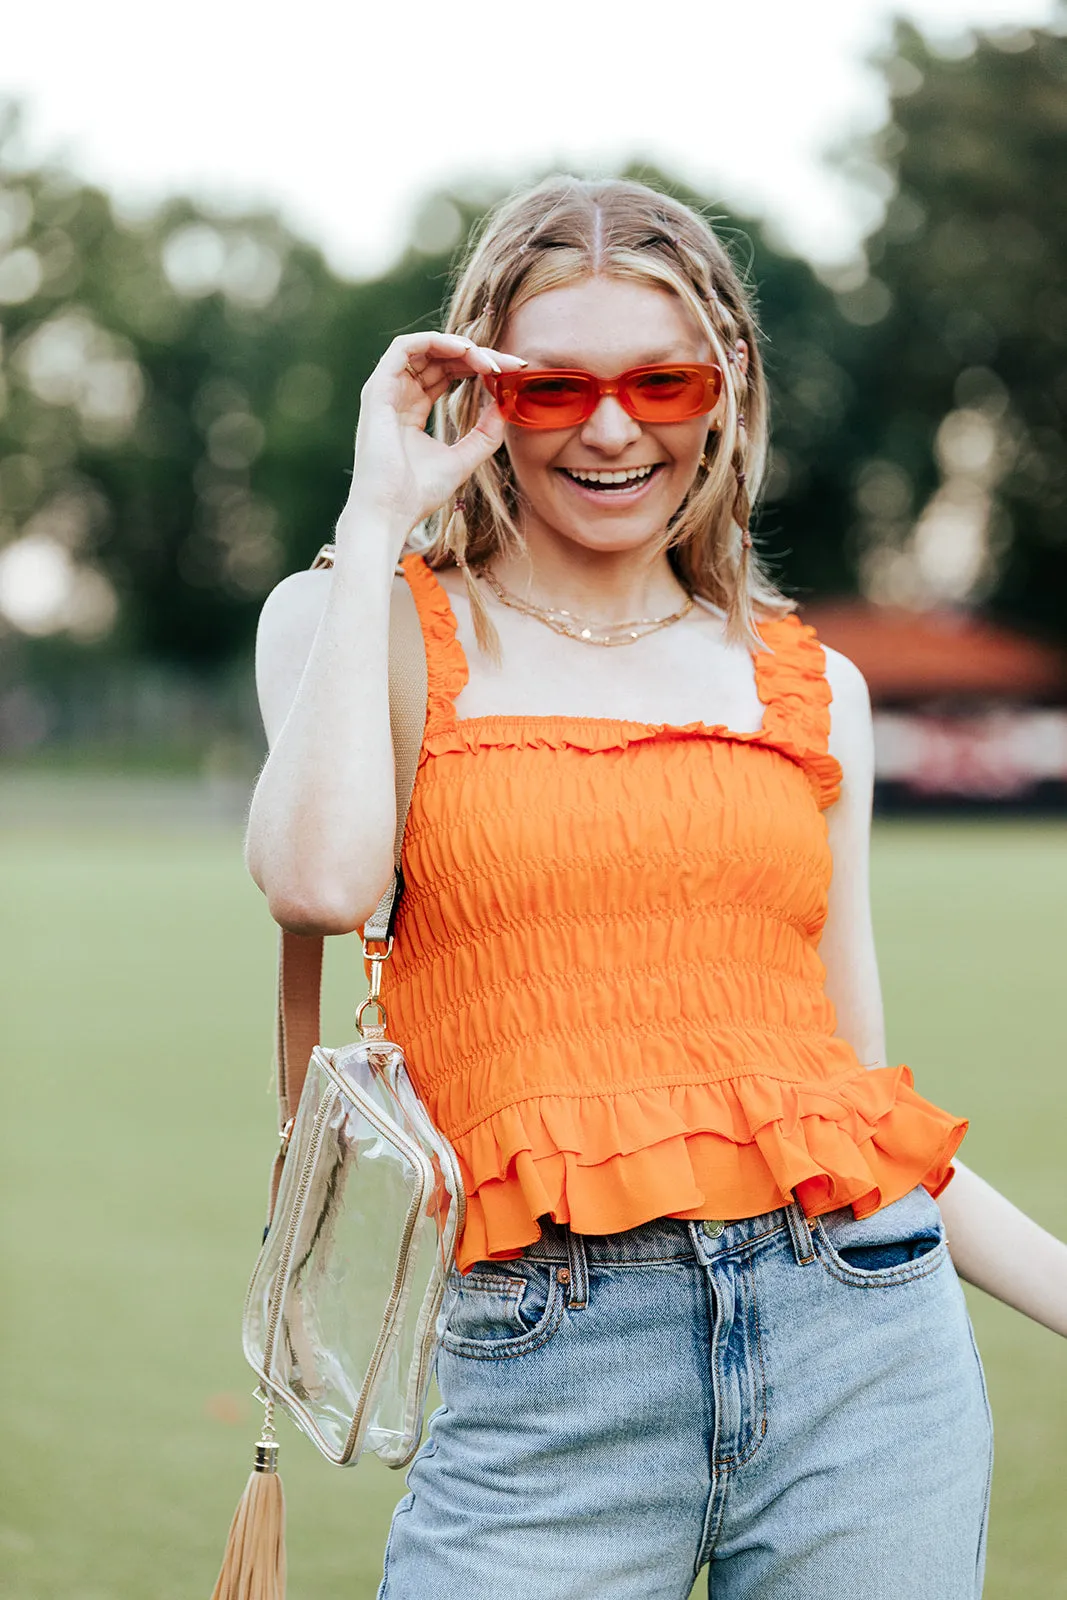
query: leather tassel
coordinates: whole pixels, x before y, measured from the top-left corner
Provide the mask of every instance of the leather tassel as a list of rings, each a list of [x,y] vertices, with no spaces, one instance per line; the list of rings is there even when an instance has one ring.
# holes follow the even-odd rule
[[[277,1470],[278,1448],[272,1426],[272,1406],[268,1404],[263,1436],[255,1445],[254,1465],[231,1524],[221,1569],[211,1600],[286,1600],[285,1504],[282,1482]]]

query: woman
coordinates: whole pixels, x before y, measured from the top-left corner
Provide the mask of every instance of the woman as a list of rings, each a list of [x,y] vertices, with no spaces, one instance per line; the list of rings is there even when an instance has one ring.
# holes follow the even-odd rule
[[[337,527],[334,569],[287,578],[264,607],[257,666],[271,751],[251,806],[247,861],[278,922],[300,933],[359,928],[391,875],[395,796],[385,676],[393,567],[419,525],[437,513],[434,543],[402,562],[425,629],[429,675],[428,722],[404,848],[406,886],[383,994],[428,1108],[459,1153],[469,1198],[437,1371],[442,1398],[393,1519],[380,1597],[446,1600],[510,1587],[540,1600],[683,1600],[705,1563],[714,1600],[935,1600],[980,1593],[991,1458],[989,1408],[957,1272],[1047,1325],[1067,1333],[1067,1251],[953,1158],[967,1124],[917,1095],[906,1066],[888,1066],[867,890],[873,740],[866,687],[854,665],[820,644],[758,567],[747,524],[766,456],[767,400],[754,316],[730,259],[699,216],[640,184],[554,179],[514,199],[491,218],[456,289],[448,331],[396,338],[363,390],[350,495]]]

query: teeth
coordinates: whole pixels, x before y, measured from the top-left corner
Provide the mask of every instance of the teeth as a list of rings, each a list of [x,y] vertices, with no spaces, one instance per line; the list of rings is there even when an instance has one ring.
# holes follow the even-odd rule
[[[584,471],[567,469],[568,475],[580,482],[603,484],[620,484],[638,481],[646,477],[655,469],[653,465],[620,471]]]

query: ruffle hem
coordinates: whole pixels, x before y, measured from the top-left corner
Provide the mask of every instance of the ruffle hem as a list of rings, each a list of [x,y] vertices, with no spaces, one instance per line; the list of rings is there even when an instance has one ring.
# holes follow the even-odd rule
[[[763,1214],[797,1199],[809,1218],[849,1204],[860,1218],[901,1197],[920,1182],[936,1197],[952,1177],[951,1160],[969,1126],[916,1094],[909,1066],[856,1072],[833,1083],[801,1084],[761,1074],[717,1083],[653,1088],[595,1097],[545,1096],[505,1107],[454,1141],[467,1193],[467,1219],[457,1258],[461,1272],[483,1259],[512,1259],[541,1235],[535,1219],[546,1213],[584,1233],[618,1233],[660,1216],[733,1218]]]

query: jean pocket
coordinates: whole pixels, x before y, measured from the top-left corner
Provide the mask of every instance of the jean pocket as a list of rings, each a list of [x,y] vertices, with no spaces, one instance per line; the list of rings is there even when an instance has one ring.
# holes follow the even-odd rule
[[[867,1286],[891,1286],[924,1277],[942,1264],[948,1251],[941,1209],[921,1184],[900,1199],[863,1218],[855,1219],[850,1206],[814,1218],[813,1235],[821,1263],[838,1278]]]
[[[555,1266],[524,1261],[503,1263],[480,1262],[466,1276],[456,1272],[451,1276],[441,1346],[451,1354],[477,1359],[510,1359],[542,1346],[561,1323],[564,1309],[564,1295]]]

